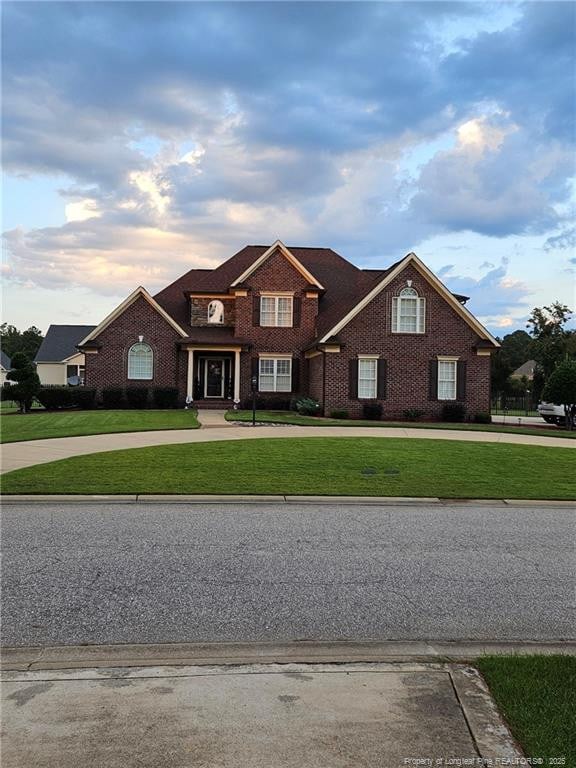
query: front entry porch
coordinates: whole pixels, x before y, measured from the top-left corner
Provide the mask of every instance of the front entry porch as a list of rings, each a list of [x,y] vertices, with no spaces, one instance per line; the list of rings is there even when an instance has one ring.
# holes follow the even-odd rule
[[[240,400],[240,349],[233,348],[208,349],[204,348],[188,348],[188,366],[187,399],[206,407],[214,407],[225,408]]]

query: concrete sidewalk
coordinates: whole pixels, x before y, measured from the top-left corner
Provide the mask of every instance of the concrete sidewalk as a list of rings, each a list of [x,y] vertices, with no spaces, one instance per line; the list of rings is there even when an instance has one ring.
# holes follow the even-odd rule
[[[454,664],[364,663],[360,664],[261,664],[245,666],[114,668],[3,673],[3,764],[12,768],[38,768],[51,765],[60,768],[169,768],[379,768],[448,764],[449,760],[471,761],[457,764],[480,765],[480,757],[494,761],[521,757],[480,676],[472,667]]]
[[[434,440],[453,440],[567,448],[576,449],[576,440],[558,438],[506,433],[433,429],[371,427],[304,427],[291,425],[281,426],[219,426],[215,418],[209,429],[152,431],[148,432],[123,433],[47,439],[23,442],[9,443],[1,445],[2,473],[21,468],[86,454],[133,448],[175,444],[195,444],[218,441],[268,438],[349,437],[367,437],[380,439],[393,438],[412,438]],[[205,417],[201,412],[200,419]]]

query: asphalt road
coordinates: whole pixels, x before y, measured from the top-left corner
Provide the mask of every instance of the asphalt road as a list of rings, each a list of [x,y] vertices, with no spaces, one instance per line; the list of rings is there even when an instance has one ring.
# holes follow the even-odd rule
[[[3,512],[2,631],[4,645],[226,641],[416,639],[564,639],[576,636],[574,593],[576,578],[575,509],[448,506],[270,505],[82,504],[6,505]]]

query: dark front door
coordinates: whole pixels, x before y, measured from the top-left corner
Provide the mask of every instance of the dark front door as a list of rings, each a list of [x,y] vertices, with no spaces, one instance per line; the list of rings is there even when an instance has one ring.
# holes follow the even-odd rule
[[[205,368],[205,398],[224,398],[224,359],[219,359],[207,358]]]

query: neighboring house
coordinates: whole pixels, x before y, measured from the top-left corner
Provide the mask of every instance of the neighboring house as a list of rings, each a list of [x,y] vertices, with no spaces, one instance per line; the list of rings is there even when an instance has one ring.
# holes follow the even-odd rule
[[[39,377],[42,385],[84,384],[85,355],[77,350],[77,344],[89,333],[94,330],[94,326],[78,325],[50,325],[45,337],[34,359]]]
[[[7,374],[11,369],[11,358],[7,355],[0,349],[0,386],[3,386],[7,380],[6,378]]]
[[[534,377],[534,370],[537,364],[535,360],[529,360],[516,369],[511,375],[510,373],[511,378],[520,379],[524,377],[529,381],[532,381]]]
[[[362,416],[364,403],[381,402],[384,416],[396,417],[413,407],[438,417],[445,402],[461,401],[470,413],[490,411],[490,353],[500,345],[463,304],[468,298],[452,294],[413,252],[385,270],[361,270],[328,248],[288,248],[278,241],[271,246],[247,246],[214,270],[192,269],[153,297],[140,286],[77,345],[86,355],[86,384],[100,389],[106,386],[135,386],[178,387],[182,403],[187,398],[203,408],[250,402],[252,381],[264,406],[285,405],[295,393],[317,398],[326,414],[336,409],[348,409],[350,416]]]

